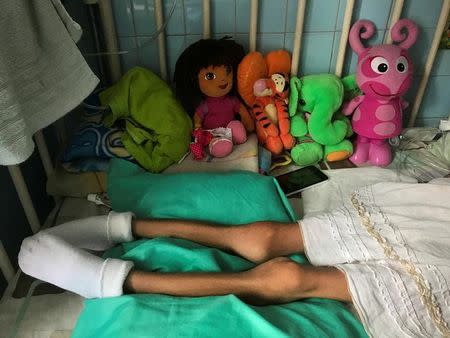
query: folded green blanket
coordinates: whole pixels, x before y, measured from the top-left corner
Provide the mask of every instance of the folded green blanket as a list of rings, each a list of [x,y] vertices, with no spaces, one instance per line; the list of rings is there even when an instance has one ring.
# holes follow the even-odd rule
[[[125,120],[125,132],[122,137],[122,141],[126,149],[142,167],[152,172],[160,172],[172,164],[178,162],[188,150],[192,128],[192,122],[176,99],[168,85],[151,71],[140,67],[135,67],[128,71],[117,83],[100,94],[101,105],[110,106],[111,112],[105,117],[104,124],[110,128],[117,120]]]
[[[227,224],[235,224],[269,220],[284,222],[288,222],[297,218],[289,203],[273,177],[264,176],[248,171],[236,171],[217,173],[196,173],[154,174],[148,173],[132,163],[118,159],[111,159],[108,177],[108,193],[112,207],[115,211],[133,211],[137,217],[190,219]]]
[[[347,308],[345,304],[336,301],[311,298],[289,304],[257,307],[246,304],[233,295],[216,297],[202,297],[196,298],[141,294],[102,299],[86,300],[72,337],[270,337],[367,337],[361,324]],[[273,178],[247,172],[233,172],[221,174],[180,174],[158,175],[146,173],[137,166],[122,160],[113,160],[109,175],[109,191],[112,204],[117,210],[131,210],[138,214],[151,217],[200,219],[214,221],[230,225],[260,220],[293,221],[295,216],[288,202]],[[123,244],[109,251],[106,255],[134,261],[136,268],[151,271],[242,271],[253,267],[252,263],[240,257],[215,249],[184,240],[171,238],[158,238],[151,240],[142,240]],[[291,258],[302,264],[307,263],[304,256],[295,254]]]

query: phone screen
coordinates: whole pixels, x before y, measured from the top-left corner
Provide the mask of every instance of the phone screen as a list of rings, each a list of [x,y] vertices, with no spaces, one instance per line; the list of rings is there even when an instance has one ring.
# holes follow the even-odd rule
[[[309,166],[275,177],[284,193],[288,196],[305,189],[306,188],[313,185],[324,181],[329,178],[319,169],[313,166]]]

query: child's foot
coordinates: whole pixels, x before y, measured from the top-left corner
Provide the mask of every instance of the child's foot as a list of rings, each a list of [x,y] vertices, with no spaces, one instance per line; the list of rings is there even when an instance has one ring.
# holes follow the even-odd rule
[[[23,272],[38,279],[48,282],[69,291],[71,291],[87,298],[93,298],[119,296],[123,294],[122,286],[126,277],[133,266],[132,262],[124,261],[116,259],[103,259],[92,254],[72,246],[61,239],[50,234],[41,232],[24,240],[21,247],[18,258],[19,265]]]
[[[43,231],[53,235],[76,247],[100,251],[106,250],[117,243],[128,242],[133,240],[131,225],[133,214],[130,212],[119,213],[112,211],[108,215],[100,216],[96,216],[80,219],[62,224]]]

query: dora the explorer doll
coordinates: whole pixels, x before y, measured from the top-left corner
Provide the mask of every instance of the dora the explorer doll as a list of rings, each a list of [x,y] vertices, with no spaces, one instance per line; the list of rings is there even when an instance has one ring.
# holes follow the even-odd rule
[[[219,40],[213,39],[206,39],[200,40],[189,46],[181,55],[176,64],[174,78],[176,95],[185,109],[194,118],[194,136],[199,136],[199,133],[207,134],[200,146],[208,145],[210,154],[215,157],[224,157],[232,152],[233,144],[241,144],[247,140],[247,131],[254,131],[254,122],[245,107],[235,94],[236,71],[239,64],[245,54],[242,46],[230,39],[224,38]],[[240,115],[240,122],[236,117]]]

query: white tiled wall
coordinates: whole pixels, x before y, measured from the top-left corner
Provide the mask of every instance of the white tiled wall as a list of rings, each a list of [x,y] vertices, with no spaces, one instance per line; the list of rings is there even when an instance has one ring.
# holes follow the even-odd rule
[[[334,72],[346,0],[307,0],[300,66],[300,74],[307,74],[325,72]],[[149,44],[149,36],[155,31],[154,8],[154,0],[113,0],[116,23],[121,48],[126,50],[144,45],[139,51],[135,50],[123,56],[122,61],[125,70],[135,65],[143,65],[158,73],[158,48],[155,40]],[[262,52],[283,48],[292,50],[297,0],[260,0],[257,43],[257,49]],[[186,46],[202,37],[202,0],[177,0],[176,8],[167,25],[168,68],[171,75],[178,56]],[[411,49],[416,67],[416,82],[406,98],[414,98],[420,78],[442,4],[442,0],[405,0],[402,16],[415,20],[420,25],[420,35],[418,41]],[[447,116],[450,112],[450,104],[448,92],[450,85],[450,50],[441,50],[438,54],[437,61],[432,74],[418,118],[418,124],[436,125],[441,117]],[[247,49],[248,43],[250,0],[211,0],[211,21],[212,37],[217,38],[226,35],[231,35]],[[382,42],[385,36],[392,4],[392,0],[356,0],[353,16],[354,21],[360,18],[372,20],[377,26],[377,35],[371,40],[371,44]],[[345,74],[354,71],[356,64],[356,55],[348,48],[344,70]],[[164,9],[166,17],[173,4],[172,0],[164,0]]]

